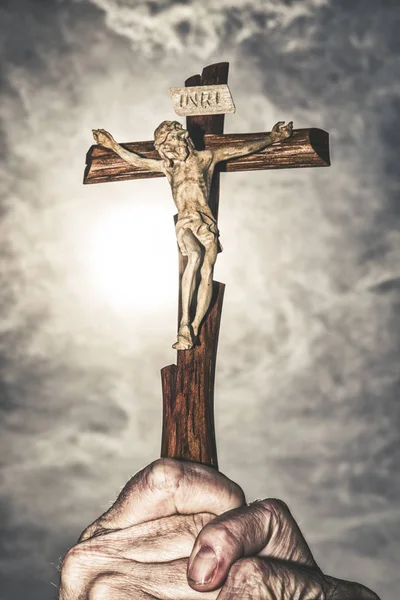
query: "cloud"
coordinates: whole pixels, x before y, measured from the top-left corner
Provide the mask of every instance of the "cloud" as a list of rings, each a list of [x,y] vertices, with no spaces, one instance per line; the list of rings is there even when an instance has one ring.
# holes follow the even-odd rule
[[[252,2],[244,2],[237,0],[230,2],[223,0],[217,3],[210,0],[201,2],[163,1],[159,2],[145,1],[139,4],[133,0],[91,0],[93,4],[104,11],[106,15],[106,24],[115,32],[128,38],[135,50],[149,56],[176,56],[185,53],[197,58],[206,59],[213,54],[223,45],[231,45],[240,44],[256,35],[275,28],[284,30],[298,19],[312,19],[319,10],[327,4],[327,0],[301,0],[295,3],[288,3],[275,0]]]
[[[238,111],[227,119],[227,130],[258,131],[292,115],[297,126],[320,126],[331,132],[333,160],[331,169],[228,174],[222,177],[220,223],[224,252],[217,261],[217,278],[227,282],[218,364],[216,409],[221,467],[244,486],[249,496],[283,496],[300,519],[324,567],[333,575],[355,577],[396,598],[394,579],[397,543],[389,535],[398,518],[398,369],[398,216],[391,198],[397,186],[391,165],[399,143],[390,130],[396,111],[396,68],[393,8],[365,2],[362,10],[341,2],[156,2],[96,2],[57,2],[26,3],[24,12],[3,8],[5,74],[2,125],[8,153],[4,156],[5,197],[2,203],[1,312],[0,368],[2,384],[2,499],[8,528],[4,535],[10,597],[50,595],[53,564],[89,521],[108,506],[131,472],[158,455],[161,424],[160,368],[175,358],[170,348],[175,324],[175,256],[158,252],[163,271],[171,268],[171,289],[163,289],[159,312],[149,315],[141,308],[115,309],[94,285],[88,256],[94,234],[128,206],[140,207],[135,216],[148,226],[169,228],[173,207],[166,181],[138,182],[83,188],[80,182],[92,126],[108,127],[119,140],[148,139],[157,124],[172,113],[166,88],[221,57],[231,59],[230,81]],[[151,244],[144,243],[145,260],[150,264]],[[126,275],[134,276],[134,257]],[[175,250],[172,225],[169,244]]]

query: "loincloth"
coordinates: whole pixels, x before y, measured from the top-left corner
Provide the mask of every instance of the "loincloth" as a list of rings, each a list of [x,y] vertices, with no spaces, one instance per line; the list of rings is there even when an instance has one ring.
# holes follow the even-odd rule
[[[188,252],[183,238],[184,234],[187,230],[190,230],[199,242],[204,246],[212,243],[217,244],[218,252],[222,252],[222,247],[219,241],[219,232],[216,221],[211,217],[199,211],[195,211],[191,214],[177,220],[175,227],[178,245],[182,255],[187,256]]]

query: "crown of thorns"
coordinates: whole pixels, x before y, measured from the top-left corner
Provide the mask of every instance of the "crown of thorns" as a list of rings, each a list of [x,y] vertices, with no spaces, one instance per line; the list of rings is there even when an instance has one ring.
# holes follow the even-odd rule
[[[169,133],[173,131],[178,130],[184,131],[184,129],[180,123],[176,121],[163,121],[156,129],[154,132],[154,136],[155,146],[157,148],[165,141]]]

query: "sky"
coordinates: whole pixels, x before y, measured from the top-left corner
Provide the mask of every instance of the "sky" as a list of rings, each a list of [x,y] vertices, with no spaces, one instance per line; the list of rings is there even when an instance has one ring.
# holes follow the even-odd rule
[[[0,600],[56,599],[59,560],[85,527],[108,507],[131,475],[159,456],[161,437],[161,368],[173,362],[177,301],[177,263],[173,224],[174,207],[165,179],[82,186],[85,155],[92,142],[91,128],[104,127],[119,141],[149,140],[160,121],[175,118],[167,91],[213,62],[230,61],[229,83],[237,113],[226,117],[226,133],[269,131],[277,120],[293,120],[295,128],[318,127],[330,132],[332,159],[331,168],[230,173],[222,175],[219,225],[224,252],[218,257],[215,276],[226,286],[218,355],[216,390],[216,428],[220,469],[243,487],[248,498],[281,497],[296,516],[322,570],[334,576],[363,582],[387,600],[398,598],[400,541],[399,349],[400,247],[397,164],[399,142],[396,127],[399,110],[399,4],[394,0],[257,0],[253,1],[169,0],[5,0],[0,5],[1,50],[0,159],[2,163],[0,227],[0,412],[0,573]]]

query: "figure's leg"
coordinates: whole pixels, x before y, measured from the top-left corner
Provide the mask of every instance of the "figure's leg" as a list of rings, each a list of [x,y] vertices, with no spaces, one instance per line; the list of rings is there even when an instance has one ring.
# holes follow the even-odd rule
[[[182,317],[179,325],[178,338],[177,342],[172,347],[179,350],[185,350],[193,347],[193,337],[190,325],[190,308],[195,288],[196,278],[200,265],[202,252],[200,243],[193,234],[191,230],[187,229],[182,235],[182,241],[187,251],[188,261],[182,276],[181,285],[181,293]]]
[[[217,244],[214,240],[212,243],[205,245],[205,253],[203,263],[200,271],[201,279],[198,292],[197,299],[196,313],[192,323],[193,332],[195,336],[197,336],[200,325],[211,303],[213,287],[213,269],[216,261],[218,249]]]

